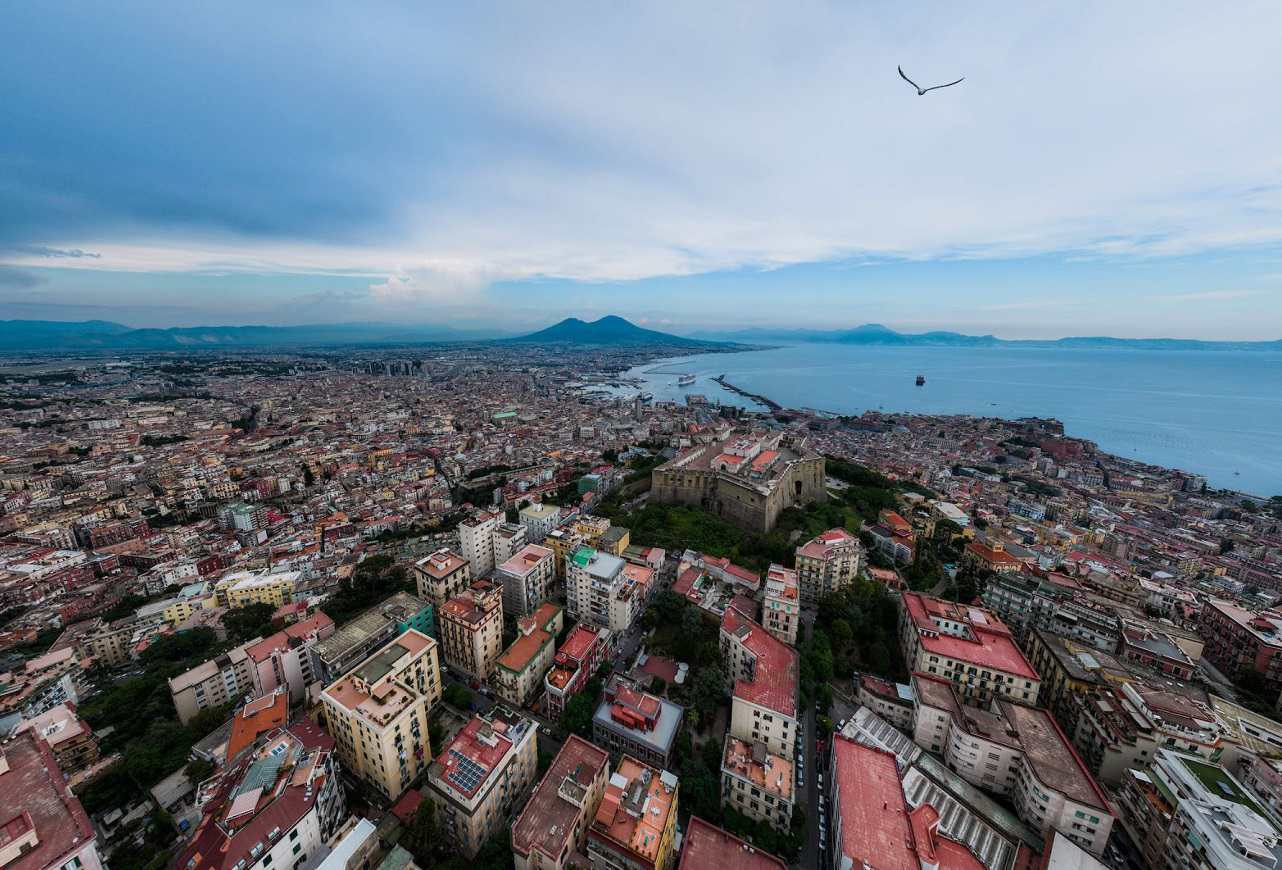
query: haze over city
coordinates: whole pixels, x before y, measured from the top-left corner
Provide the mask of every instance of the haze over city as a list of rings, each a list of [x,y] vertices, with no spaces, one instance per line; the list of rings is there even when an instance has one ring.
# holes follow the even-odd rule
[[[0,318],[108,319],[134,327],[363,321],[429,322],[520,332],[566,317],[615,313],[666,331],[753,326],[840,327],[875,321],[903,330],[948,329],[1020,339],[1094,334],[1276,340],[1282,331],[1282,119],[1269,90],[1282,76],[1277,3],[905,6],[700,4],[684,10],[527,5],[496,14],[467,7],[308,7],[231,3],[173,13],[163,5],[7,4],[0,17],[6,40],[0,63],[6,118],[0,142]],[[895,74],[899,63],[921,81],[966,81],[920,98]]]

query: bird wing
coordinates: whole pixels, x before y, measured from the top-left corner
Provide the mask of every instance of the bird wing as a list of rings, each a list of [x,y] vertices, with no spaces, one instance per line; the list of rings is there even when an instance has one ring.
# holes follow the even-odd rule
[[[907,82],[915,88],[920,90],[920,86],[919,86],[908,77],[903,71],[901,66],[897,68],[900,76]]]
[[[949,87],[955,85],[964,81],[964,76],[952,82],[945,84],[943,84],[924,89],[926,91],[930,91],[943,88]]]

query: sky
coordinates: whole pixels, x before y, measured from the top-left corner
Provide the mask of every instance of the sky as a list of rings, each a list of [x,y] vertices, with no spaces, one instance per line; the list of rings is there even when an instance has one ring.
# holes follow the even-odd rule
[[[1282,78],[1282,5],[1275,2],[946,4],[701,2],[694,4],[235,3],[90,3],[2,4],[0,12],[0,319],[108,319],[135,326],[385,321],[519,331],[571,316],[619,315],[672,332],[752,326],[841,328],[875,321],[903,330],[949,329],[1014,338],[1094,335],[1282,339],[1282,118],[1275,89]],[[920,96],[896,74],[897,64],[923,85],[965,77],[961,85]]]

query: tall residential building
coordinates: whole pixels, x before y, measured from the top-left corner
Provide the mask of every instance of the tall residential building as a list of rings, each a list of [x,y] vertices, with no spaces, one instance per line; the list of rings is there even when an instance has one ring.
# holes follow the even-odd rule
[[[327,843],[348,816],[338,763],[332,751],[335,742],[311,722],[304,720],[266,735],[261,746],[235,760],[200,786],[202,818],[190,840],[184,845],[171,866],[185,870],[293,870],[317,865],[327,849]]]
[[[498,659],[491,678],[491,683],[499,697],[515,707],[526,707],[542,688],[544,675],[552,665],[555,653],[555,640],[563,624],[563,610],[552,602],[544,602],[532,615],[519,619],[517,637]]]
[[[567,595],[567,611],[579,620],[610,629],[614,634],[623,633],[631,627],[644,610],[656,575],[652,568],[630,563],[617,556],[583,547],[573,554],[567,565],[566,591]]]
[[[364,611],[341,626],[328,638],[318,641],[313,649],[318,679],[325,684],[331,683],[348,672],[393,638],[411,629],[435,638],[437,634],[435,609],[431,601],[405,592],[396,592],[382,602]]]
[[[508,559],[504,561],[496,571],[495,578],[503,587],[503,605],[505,612],[517,616],[527,616],[547,598],[555,576],[554,554],[551,549],[535,544],[527,544]]]
[[[502,514],[483,510],[477,510],[459,524],[460,546],[463,556],[470,564],[473,576],[482,576],[493,570],[495,566],[494,539],[495,529],[502,520]]]
[[[448,600],[462,593],[473,578],[469,561],[445,547],[413,563],[412,571],[416,581],[419,598],[432,601],[438,610]]]
[[[202,710],[219,707],[253,697],[255,693],[256,667],[245,650],[262,639],[254,639],[168,680],[171,695],[180,721],[186,725]]]
[[[554,552],[556,579],[563,582],[566,578],[569,560],[579,549],[585,545],[583,536],[572,528],[559,527],[550,531],[541,543]]]
[[[794,767],[790,757],[771,753],[763,743],[743,741],[728,734],[725,739],[721,773],[722,804],[733,808],[740,813],[782,832],[789,831],[795,798]]]
[[[335,739],[337,752],[345,767],[392,801],[398,798],[431,760],[428,739],[428,714],[442,695],[442,681],[436,641],[415,630],[406,631],[350,673],[327,687],[322,694],[327,730]]]
[[[730,734],[737,739],[764,744],[768,752],[785,757],[792,757],[798,732],[798,704],[799,656],[797,651],[730,606],[723,615],[720,630],[720,648],[732,690]]]
[[[519,522],[527,529],[527,541],[533,543],[542,543],[545,537],[559,524],[561,512],[558,506],[545,503],[538,503],[528,505],[519,511]]]
[[[651,766],[625,755],[608,781],[605,792],[588,831],[587,852],[593,866],[615,870],[666,870],[674,864],[678,803],[679,778],[666,770]]]
[[[1282,865],[1282,826],[1232,774],[1220,766],[1161,748],[1146,770],[1129,770],[1118,797],[1122,821],[1148,866],[1197,870],[1268,870]]]
[[[753,846],[726,831],[692,815],[689,820],[683,839],[678,870],[786,870],[787,865],[780,859]]]
[[[50,748],[62,774],[68,776],[88,767],[98,761],[100,754],[99,746],[90,726],[79,717],[72,702],[64,702],[19,724],[15,732],[30,731],[38,735]]]
[[[0,865],[7,870],[56,870],[70,868],[77,870],[102,870],[103,864],[97,849],[96,830],[80,802],[69,790],[49,745],[32,731],[25,731],[0,744],[0,794],[4,795],[0,816]]]
[[[490,676],[501,650],[503,627],[502,590],[489,579],[474,580],[466,591],[445,603],[440,610],[439,625],[442,652],[447,666],[476,680],[483,681]]]
[[[572,733],[565,742],[512,828],[511,838],[516,870],[566,870],[586,846],[587,831],[603,798],[609,774],[609,756],[605,751]]]
[[[579,693],[610,655],[610,633],[608,629],[577,622],[571,630],[556,653],[551,668],[544,677],[544,711],[549,718],[558,720],[570,698]]]
[[[1255,613],[1224,601],[1210,600],[1202,608],[1199,632],[1205,642],[1203,656],[1231,679],[1235,678],[1243,671],[1252,671],[1261,675],[1267,690],[1275,696],[1282,690],[1282,612],[1271,610]]]
[[[998,697],[1029,704],[1037,703],[1041,679],[1014,641],[1011,632],[991,611],[913,592],[904,592],[901,598],[900,636],[905,663],[910,671],[934,674],[952,681],[964,698],[985,701]]]
[[[501,522],[496,527],[493,534],[494,548],[494,563],[496,567],[501,565],[514,556],[526,543],[526,530],[523,525]]]
[[[254,668],[253,679],[255,697],[269,694],[279,687],[286,689],[291,703],[299,703],[304,699],[308,687],[320,679],[314,656],[315,644],[333,635],[335,630],[334,622],[325,614],[319,611],[307,619],[288,626],[283,630],[247,647],[245,651]]]
[[[438,821],[449,845],[468,857],[475,857],[487,839],[507,828],[512,810],[523,804],[537,774],[537,722],[497,704],[485,715],[475,715],[442,750],[428,769],[426,795],[436,803]]]
[[[671,762],[674,744],[684,716],[684,708],[657,696],[642,691],[628,677],[615,673],[603,689],[602,700],[593,717],[593,742],[608,749],[613,753],[630,755],[648,763],[665,766]]]
[[[723,441],[692,447],[652,471],[651,499],[654,503],[697,505],[705,508],[719,517],[749,530],[767,532],[774,528],[780,513],[788,508],[826,499],[824,458],[806,446],[805,439],[784,433],[740,432]]]
[[[952,683],[941,678],[915,673],[912,683],[916,700],[912,733],[917,744],[942,756],[950,769],[974,786],[1008,797],[1022,821],[1045,835],[1052,828],[1093,854],[1101,855],[1113,824],[1113,813],[1102,790],[1053,717],[1047,710],[996,699],[981,706],[965,705]]]
[[[814,603],[826,596],[851,584],[857,579],[864,562],[864,549],[858,538],[842,528],[835,528],[821,534],[797,548],[795,554],[795,562],[801,598],[804,602]]]
[[[796,571],[788,569],[776,564],[770,564],[767,574],[764,589],[762,615],[763,627],[773,635],[791,646],[796,645],[800,621],[800,606],[798,576]]]

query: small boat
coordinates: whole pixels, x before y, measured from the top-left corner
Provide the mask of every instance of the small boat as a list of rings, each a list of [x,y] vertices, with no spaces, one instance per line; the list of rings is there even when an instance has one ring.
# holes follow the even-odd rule
[[[695,383],[696,379],[696,375],[692,374],[683,374],[679,376],[677,383],[678,386],[687,386]]]
[[[925,380],[924,376],[919,374],[916,378],[915,382],[917,386],[922,386],[925,384]]]

